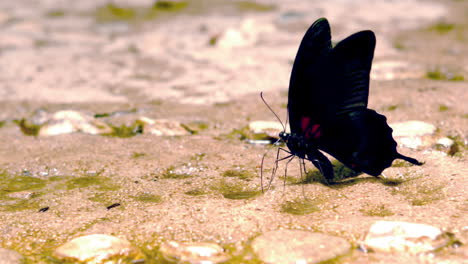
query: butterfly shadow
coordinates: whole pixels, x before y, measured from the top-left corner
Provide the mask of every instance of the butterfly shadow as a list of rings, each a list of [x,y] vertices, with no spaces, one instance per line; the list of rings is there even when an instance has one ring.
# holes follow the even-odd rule
[[[334,180],[331,182],[327,182],[322,175],[319,170],[315,169],[308,171],[304,178],[296,184],[310,184],[315,182],[320,183],[333,189],[341,189],[361,183],[366,182],[377,183],[377,182],[387,186],[397,186],[407,181],[403,179],[391,179],[387,178],[370,176],[364,177],[358,177],[365,173],[361,172],[357,172],[347,167],[339,161],[336,160],[332,162],[334,173]]]

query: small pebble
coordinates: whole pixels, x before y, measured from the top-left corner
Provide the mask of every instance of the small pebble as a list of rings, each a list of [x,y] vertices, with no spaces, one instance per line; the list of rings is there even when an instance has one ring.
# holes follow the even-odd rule
[[[254,133],[265,133],[271,136],[278,137],[278,134],[284,130],[283,126],[278,122],[272,121],[253,121],[249,123],[249,130],[250,130]]]
[[[127,240],[112,236],[101,234],[94,234],[92,235],[82,236],[74,239],[57,248],[54,252],[54,257],[63,261],[76,261],[96,264],[101,263],[107,263],[106,260],[113,259],[140,259],[137,257],[141,254],[138,249],[131,245]]]
[[[390,125],[393,130],[393,136],[396,137],[418,137],[426,135],[431,135],[435,133],[436,129],[436,127],[432,124],[421,121],[405,121],[407,122],[402,122],[390,124]]]
[[[425,122],[419,121],[409,121],[403,122],[390,124],[390,126],[393,130],[392,134],[400,145],[407,148],[416,149],[422,147],[431,145],[432,140],[431,137],[436,131],[436,127],[433,125]]]
[[[174,263],[206,264],[214,264],[223,262],[227,260],[228,256],[224,253],[224,249],[218,245],[213,243],[200,242],[188,243],[179,243],[174,241],[170,241],[165,243],[161,245],[160,250],[163,258],[167,261]]]
[[[8,194],[7,196],[11,198],[27,199],[31,199],[35,194],[34,192],[28,191],[21,191],[17,192],[13,192]]]
[[[297,230],[277,230],[263,234],[253,240],[252,247],[254,251],[261,260],[266,263],[277,264],[302,263],[319,263],[331,260],[344,255],[350,252],[351,246],[349,242],[342,238],[321,233],[317,233]]]
[[[454,143],[455,142],[451,139],[447,137],[443,137],[443,138],[438,139],[436,143],[436,145],[438,145],[442,147],[448,148],[452,146]]]
[[[449,242],[448,238],[444,237],[442,231],[438,228],[430,225],[395,221],[378,221],[372,225],[364,241],[364,246],[375,251],[390,252],[403,252],[415,254],[425,252],[431,251],[444,246]]]
[[[191,133],[184,128],[179,122],[173,120],[159,119],[155,120],[147,117],[141,117],[137,120],[144,124],[144,133],[149,133],[158,136],[179,136],[190,135]]]

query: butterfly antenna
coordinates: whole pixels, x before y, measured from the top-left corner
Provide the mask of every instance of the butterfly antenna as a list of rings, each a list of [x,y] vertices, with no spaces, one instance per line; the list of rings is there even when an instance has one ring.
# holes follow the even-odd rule
[[[278,120],[282,126],[283,127],[283,131],[286,131],[285,125],[284,125],[279,117],[268,104],[264,98],[263,96],[263,92],[261,92],[260,95],[261,98],[264,103],[268,108],[274,115]]]

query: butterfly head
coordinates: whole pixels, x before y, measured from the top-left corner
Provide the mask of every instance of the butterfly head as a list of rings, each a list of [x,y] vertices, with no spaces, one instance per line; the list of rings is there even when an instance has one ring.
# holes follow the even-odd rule
[[[290,136],[290,134],[289,134],[284,131],[280,132],[279,135],[280,139],[281,139],[285,142],[287,143]]]

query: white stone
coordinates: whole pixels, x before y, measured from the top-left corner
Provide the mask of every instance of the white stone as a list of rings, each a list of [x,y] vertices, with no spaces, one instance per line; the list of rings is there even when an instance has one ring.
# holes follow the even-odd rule
[[[254,133],[258,134],[259,133],[265,133],[269,134],[271,133],[275,135],[277,137],[280,132],[284,130],[283,126],[278,122],[272,121],[253,121],[249,123],[249,130],[250,130]]]
[[[448,239],[442,236],[442,231],[438,228],[430,225],[395,221],[378,221],[372,225],[364,241],[364,246],[375,251],[390,252],[405,252],[415,254],[434,250],[448,244]]]
[[[93,116],[78,111],[70,110],[62,110],[49,115],[47,115],[47,119],[44,125],[40,128],[39,133],[40,136],[52,136],[71,133],[78,132],[95,135],[100,134],[108,134],[112,133],[112,128],[107,124],[97,120]],[[45,116],[42,112],[40,116]],[[40,117],[43,119],[45,117]]]
[[[434,134],[437,128],[433,125],[422,121],[405,121],[407,122],[403,122],[390,124],[390,126],[393,130],[393,136],[396,137],[415,137]]]
[[[114,258],[120,258],[137,257],[140,253],[138,249],[131,245],[127,240],[103,234],[94,234],[76,238],[57,248],[54,252],[54,256],[60,260],[69,261],[78,261],[85,262],[89,264],[93,264],[104,263],[107,259]]]
[[[26,199],[31,199],[36,193],[29,191],[21,191],[17,192],[10,193],[6,196],[13,198]]]
[[[62,122],[51,123],[46,124],[40,128],[39,133],[40,136],[52,136],[77,132],[78,130],[71,121],[67,120],[62,120]]]
[[[145,117],[141,117],[137,120],[144,124],[144,133],[148,133],[159,136],[177,136],[190,135],[190,132],[185,129],[179,122],[172,120],[160,119],[154,120],[150,118]]]
[[[443,138],[438,139],[436,143],[436,144],[441,146],[444,147],[448,148],[452,146],[454,143],[455,142],[451,139],[447,137],[443,137]]]
[[[349,253],[351,249],[350,243],[343,238],[332,236],[326,234],[297,230],[277,230],[263,234],[252,241],[252,248],[261,261],[265,263],[278,264],[301,263],[321,263]]]
[[[433,125],[425,122],[419,121],[407,121],[403,122],[390,124],[390,126],[393,130],[392,134],[401,146],[413,149],[417,149],[421,147],[430,145],[432,141],[431,137],[435,132],[437,128]]]
[[[174,241],[170,241],[161,245],[160,249],[159,249],[163,256],[167,261],[181,263],[193,263],[214,264],[223,262],[227,260],[228,258],[227,254],[225,254],[224,249],[218,245],[213,243],[200,242],[188,243],[179,243]]]

